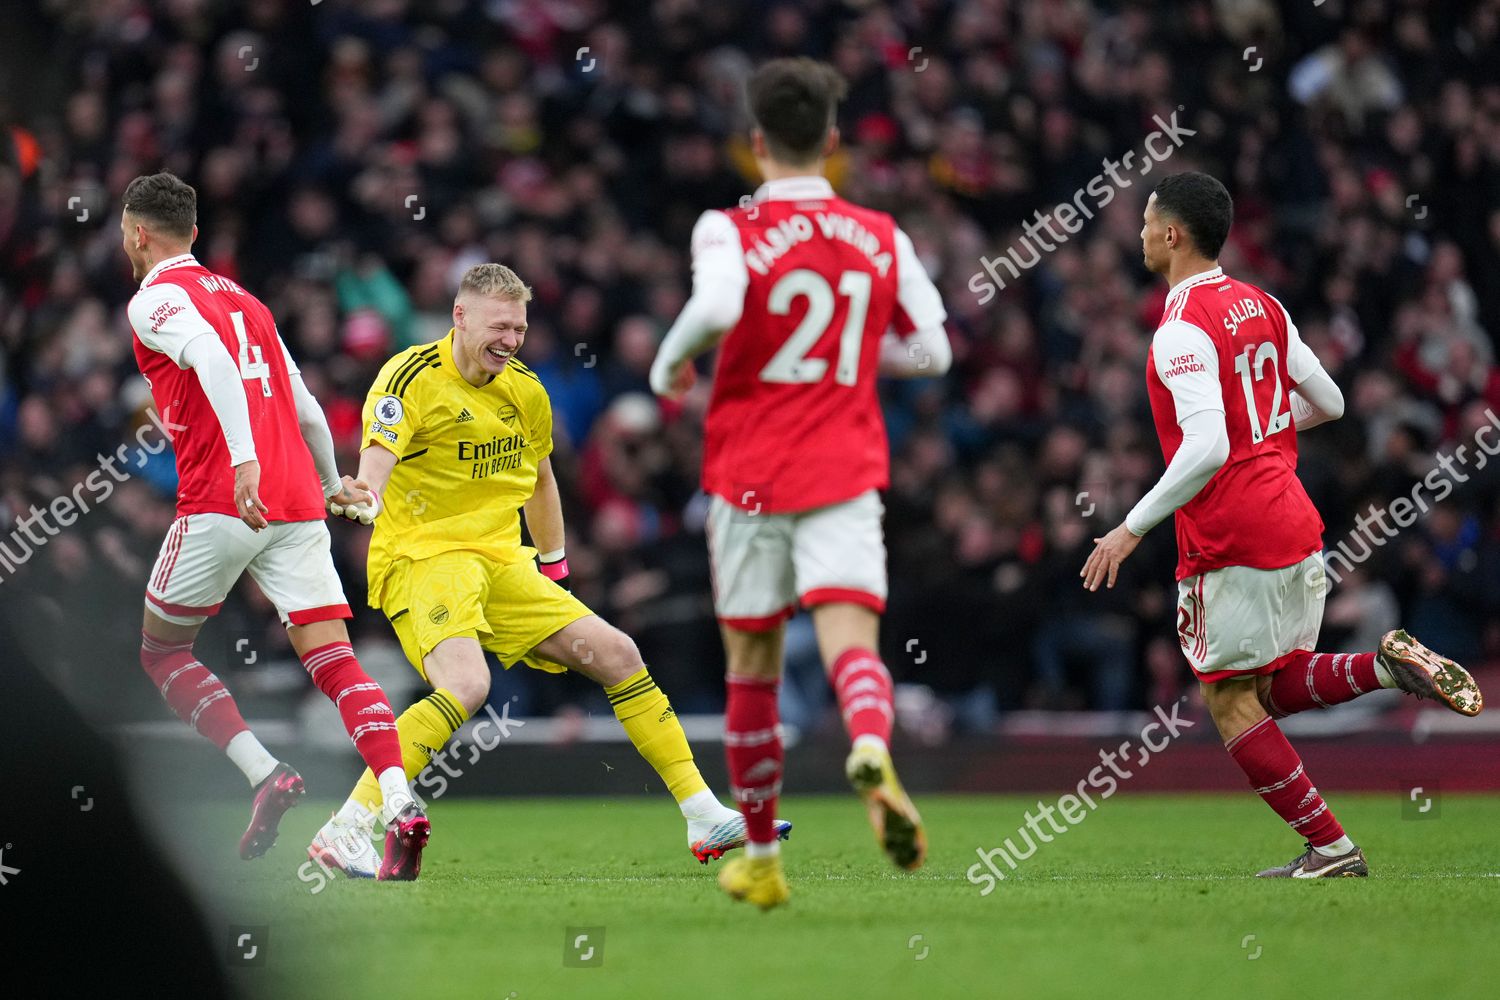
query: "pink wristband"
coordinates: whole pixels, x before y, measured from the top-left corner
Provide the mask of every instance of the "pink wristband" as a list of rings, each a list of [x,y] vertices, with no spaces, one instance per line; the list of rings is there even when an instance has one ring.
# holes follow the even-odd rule
[[[539,568],[541,573],[553,581],[557,581],[569,575],[568,560],[564,558],[558,561],[550,563],[540,563]]]

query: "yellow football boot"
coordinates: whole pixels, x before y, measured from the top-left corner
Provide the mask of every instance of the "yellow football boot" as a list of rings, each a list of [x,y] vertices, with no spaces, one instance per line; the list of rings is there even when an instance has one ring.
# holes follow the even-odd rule
[[[789,901],[790,890],[782,871],[780,855],[773,856],[754,858],[742,856],[729,861],[718,873],[718,882],[722,889],[735,899],[751,902],[765,911]]]
[[[854,747],[846,761],[846,774],[851,784],[864,802],[878,842],[896,866],[906,870],[915,870],[924,863],[927,847],[926,837],[920,816],[896,775],[888,750],[872,743]]]

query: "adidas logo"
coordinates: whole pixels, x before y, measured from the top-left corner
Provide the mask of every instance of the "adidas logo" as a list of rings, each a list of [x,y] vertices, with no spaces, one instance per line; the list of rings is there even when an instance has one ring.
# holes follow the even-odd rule
[[[411,746],[424,753],[429,760],[440,752],[439,749],[428,746],[417,741],[412,741]]]
[[[456,419],[456,422],[465,422],[472,421],[475,419],[468,409],[465,406],[460,412]]]
[[[355,714],[360,715],[387,714],[392,714],[392,710],[389,705],[383,702],[378,702],[370,705]]]
[[[663,723],[670,717],[675,717],[676,715],[675,711],[669,704],[667,707],[658,719],[658,724]]]

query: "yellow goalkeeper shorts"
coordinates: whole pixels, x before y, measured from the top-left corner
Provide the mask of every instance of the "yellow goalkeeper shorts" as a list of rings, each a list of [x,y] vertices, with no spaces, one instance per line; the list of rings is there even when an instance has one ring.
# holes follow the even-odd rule
[[[495,653],[507,670],[518,661],[548,672],[564,672],[567,667],[529,654],[539,643],[573,622],[592,614],[590,609],[560,585],[541,574],[532,562],[501,564],[477,553],[457,550],[416,561],[402,560],[392,567],[382,592],[382,608],[391,622],[406,656],[426,680],[423,658],[446,638],[474,637],[485,650]]]

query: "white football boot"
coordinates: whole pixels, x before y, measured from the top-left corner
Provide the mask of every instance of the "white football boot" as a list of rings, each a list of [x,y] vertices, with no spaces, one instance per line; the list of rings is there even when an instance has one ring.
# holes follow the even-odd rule
[[[375,878],[379,872],[381,860],[372,843],[373,816],[368,824],[360,819],[350,821],[341,819],[335,813],[316,834],[307,850],[310,859],[324,868],[342,871],[350,878]]]
[[[711,860],[722,858],[727,851],[743,847],[748,840],[744,818],[739,811],[721,806],[720,810],[709,816],[688,819],[688,841],[691,852],[700,863],[706,864]],[[788,840],[792,826],[791,822],[778,819],[773,826],[778,840]]]

